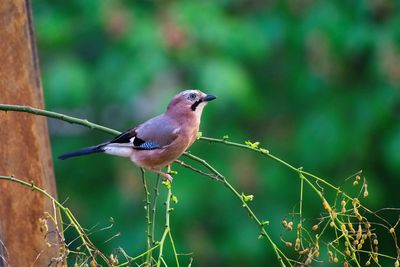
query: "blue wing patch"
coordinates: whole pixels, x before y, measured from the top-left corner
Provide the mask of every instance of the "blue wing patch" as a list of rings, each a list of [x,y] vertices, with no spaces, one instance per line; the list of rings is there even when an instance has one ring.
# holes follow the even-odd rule
[[[146,150],[151,150],[156,149],[161,147],[159,145],[149,141],[148,142],[144,142],[138,146],[134,147],[137,149]]]

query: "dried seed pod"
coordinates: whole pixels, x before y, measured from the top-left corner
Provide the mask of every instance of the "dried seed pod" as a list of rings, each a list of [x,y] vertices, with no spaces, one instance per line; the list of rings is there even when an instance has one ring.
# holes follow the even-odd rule
[[[327,199],[323,199],[323,208],[330,214],[332,210],[332,209],[329,204],[326,200]]]
[[[287,228],[287,222],[285,218],[283,218],[281,222],[282,226],[285,228]]]
[[[347,247],[346,246],[345,254],[350,257],[351,256],[351,252],[349,248]]]
[[[333,262],[333,252],[329,250],[328,249],[328,254],[329,262]]]
[[[291,221],[287,223],[287,227],[286,228],[288,231],[292,231],[293,227],[293,222]]]
[[[301,242],[299,238],[296,238],[295,245],[295,249],[297,252],[300,248]]]
[[[335,209],[333,209],[330,215],[333,221],[334,220],[337,218],[337,213]]]
[[[300,253],[298,254],[302,255],[307,254],[309,252],[309,248],[307,248],[298,252]]]
[[[350,222],[349,221],[348,226],[349,228],[351,233],[354,234],[355,232],[355,230],[352,223]]]
[[[41,233],[47,234],[48,230],[48,225],[47,220],[43,218],[39,218],[39,229]]]
[[[339,260],[338,259],[336,253],[333,259],[333,262],[336,263],[338,263]]]
[[[286,241],[284,241],[285,246],[288,247],[292,247],[293,246],[292,242]]]

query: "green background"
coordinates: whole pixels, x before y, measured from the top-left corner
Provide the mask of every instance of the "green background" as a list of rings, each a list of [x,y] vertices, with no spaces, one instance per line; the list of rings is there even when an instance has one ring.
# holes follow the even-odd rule
[[[323,177],[338,186],[345,186],[354,197],[360,191],[351,187],[353,179],[345,181],[347,177],[361,169],[368,182],[370,196],[364,203],[373,210],[385,207],[399,207],[400,137],[400,44],[400,2],[387,0],[377,1],[227,1],[104,1],[86,0],[50,1],[32,1],[46,106],[47,109],[82,118],[122,131],[163,112],[172,96],[185,88],[196,88],[219,97],[204,110],[201,128],[203,135],[221,138],[226,133],[233,141],[258,140],[263,147],[293,164]],[[123,247],[128,254],[135,255],[145,250],[145,225],[142,187],[139,170],[126,159],[102,155],[96,155],[63,161],[56,160],[57,155],[105,141],[111,136],[72,124],[49,120],[59,196],[72,210],[83,225],[88,228],[98,225],[96,230],[108,225],[111,216],[116,222],[113,228],[92,234],[92,240],[107,254],[113,253],[117,247]],[[258,238],[258,229],[247,217],[240,204],[222,185],[177,166],[172,167],[180,173],[174,177],[173,189],[179,200],[172,215],[172,228],[178,250],[183,253],[194,252],[194,266],[274,266],[275,258],[271,248]],[[242,192],[256,195],[252,205],[261,218],[270,221],[269,231],[281,246],[279,237],[286,232],[280,225],[283,217],[291,217],[299,202],[299,180],[297,176],[276,163],[246,151],[198,141],[190,148],[191,152],[204,158],[214,165]],[[310,191],[306,191],[304,216],[311,226],[321,211],[320,200]],[[399,216],[399,211],[384,214],[393,225]],[[163,230],[163,218],[158,216],[159,231]],[[190,256],[181,258],[184,266],[189,263]],[[121,235],[104,243],[117,233]],[[393,241],[387,239],[389,250]],[[156,177],[149,174],[149,179],[154,181]]]

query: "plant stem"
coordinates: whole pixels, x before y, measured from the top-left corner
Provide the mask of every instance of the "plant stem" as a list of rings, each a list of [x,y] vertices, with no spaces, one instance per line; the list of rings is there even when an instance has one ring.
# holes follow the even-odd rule
[[[159,253],[157,263],[157,267],[160,267],[161,265],[163,255],[163,251],[166,237],[167,237],[170,231],[170,214],[171,210],[170,205],[170,201],[172,194],[171,187],[168,187],[167,190],[167,195],[165,203],[165,229],[161,239],[159,243]]]
[[[150,267],[152,259],[151,255],[152,241],[153,238],[151,228],[152,230],[152,222],[150,216],[150,195],[148,189],[146,180],[145,171],[143,168],[140,168],[142,176],[142,180],[143,184],[145,197],[144,200],[145,217],[147,226],[146,231],[147,251],[150,251],[149,252],[146,256],[146,265]]]
[[[159,187],[161,179],[160,175],[158,173],[156,183],[154,189],[154,194],[153,199],[151,205],[151,215],[152,227],[151,231],[152,239],[151,241],[154,246],[155,228],[155,223],[156,213],[157,201],[159,194]]]

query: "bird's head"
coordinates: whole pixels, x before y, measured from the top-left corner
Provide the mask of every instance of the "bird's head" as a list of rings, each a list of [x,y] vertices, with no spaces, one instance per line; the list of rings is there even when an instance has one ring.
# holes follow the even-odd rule
[[[181,92],[174,97],[169,104],[167,109],[167,113],[172,114],[193,114],[200,118],[203,109],[206,104],[211,101],[217,98],[212,95],[206,94],[198,90],[186,90]]]

